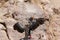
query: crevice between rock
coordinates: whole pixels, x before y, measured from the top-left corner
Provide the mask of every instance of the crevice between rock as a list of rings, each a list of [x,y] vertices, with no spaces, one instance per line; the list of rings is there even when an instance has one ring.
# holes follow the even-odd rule
[[[0,22],[0,24],[2,24],[6,29],[1,29],[4,30],[6,33],[6,35],[9,40],[10,40],[7,30],[7,28],[5,23],[4,22]]]

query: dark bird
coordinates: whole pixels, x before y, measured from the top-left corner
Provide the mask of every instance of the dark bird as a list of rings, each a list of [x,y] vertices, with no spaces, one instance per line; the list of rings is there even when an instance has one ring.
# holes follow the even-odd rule
[[[41,18],[35,19],[31,17],[29,19],[30,26],[29,24],[29,30],[34,30],[40,25],[44,24],[45,21],[48,20],[46,21],[50,20],[48,19]],[[20,25],[18,21],[14,26],[14,30],[18,30],[16,31],[23,33],[24,32],[24,28],[22,28],[21,23]]]

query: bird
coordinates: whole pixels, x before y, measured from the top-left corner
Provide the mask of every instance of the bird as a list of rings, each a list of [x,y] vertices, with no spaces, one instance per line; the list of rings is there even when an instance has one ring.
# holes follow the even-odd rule
[[[45,24],[44,23],[46,20],[49,21],[49,19],[41,18],[35,19],[32,17],[29,18],[29,24],[30,22],[29,26],[29,30],[33,30],[31,31],[35,30],[39,25]],[[15,31],[16,30],[21,33],[23,33],[25,29],[23,27],[22,29],[21,23],[20,25],[18,21],[13,27]],[[33,21],[34,20],[36,21]]]

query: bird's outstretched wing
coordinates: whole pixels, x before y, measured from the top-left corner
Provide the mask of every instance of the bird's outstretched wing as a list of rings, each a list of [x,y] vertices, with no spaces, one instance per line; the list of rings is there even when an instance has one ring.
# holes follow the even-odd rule
[[[19,23],[18,21],[13,27],[15,31],[16,30],[21,33],[25,32],[24,31],[24,27],[23,29],[22,27]]]
[[[30,30],[34,30],[40,25],[44,24],[44,22],[48,19],[40,18],[34,20],[36,21],[32,21],[35,19],[30,18],[32,19],[28,19],[31,21],[29,27]],[[14,26],[14,30],[18,30],[16,31],[23,33],[25,29],[25,28],[22,27],[21,24],[20,25],[18,21]]]
[[[37,20],[36,18],[34,22],[33,21],[34,19],[30,21],[32,22],[32,23],[29,28],[31,29],[29,30],[35,30],[38,26],[39,28],[39,25],[45,24],[43,23],[47,20],[48,22],[49,19],[42,18],[38,18]],[[32,19],[32,18],[31,17],[31,19]]]

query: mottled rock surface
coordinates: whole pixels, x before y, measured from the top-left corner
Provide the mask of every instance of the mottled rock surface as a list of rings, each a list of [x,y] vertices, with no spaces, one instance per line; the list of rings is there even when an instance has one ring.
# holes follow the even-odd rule
[[[4,30],[0,30],[0,40],[9,40],[7,35],[5,31]]]
[[[40,25],[38,28],[31,32],[32,38],[32,40],[60,40],[60,5],[59,7],[60,1],[58,0],[30,0],[32,1],[28,0],[29,1],[23,0],[0,0],[0,40],[20,40],[20,39],[25,37],[25,32],[21,33],[20,33],[16,30],[13,29],[14,24],[18,22],[22,23],[20,24],[24,26],[30,23],[28,23],[30,17],[37,18],[45,18],[49,19],[49,21],[45,21],[44,24]]]

